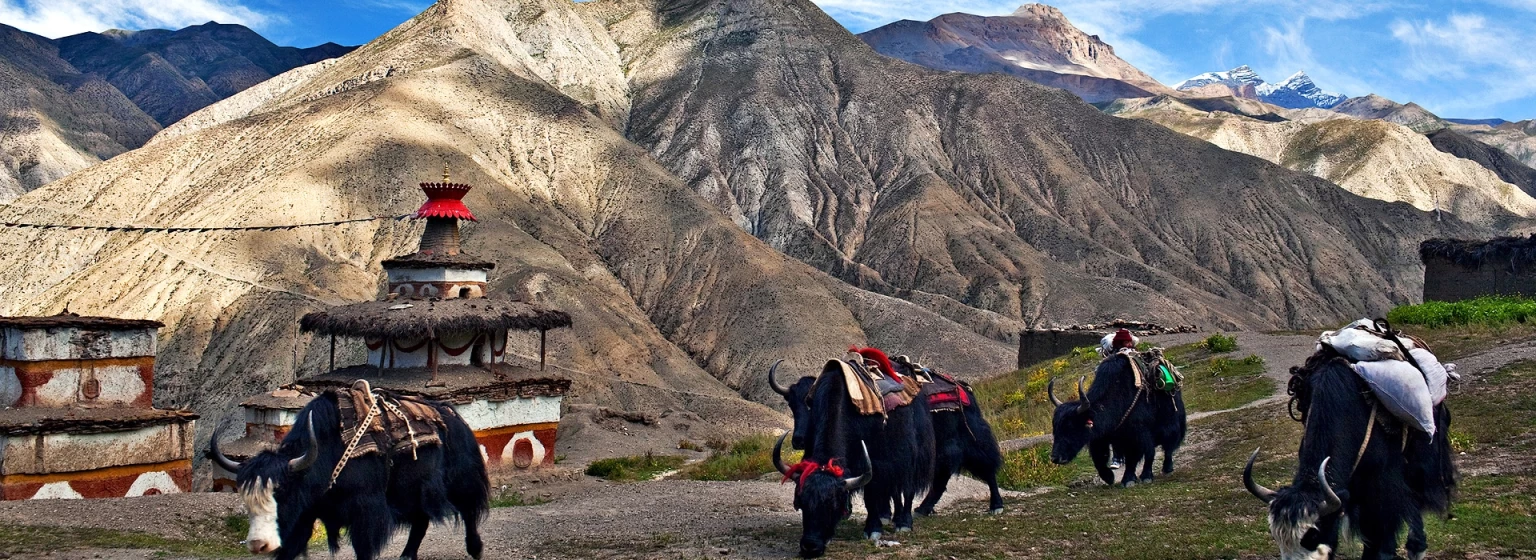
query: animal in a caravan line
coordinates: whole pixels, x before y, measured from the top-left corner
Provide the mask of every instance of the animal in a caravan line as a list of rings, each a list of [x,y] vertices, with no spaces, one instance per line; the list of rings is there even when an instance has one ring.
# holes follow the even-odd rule
[[[924,490],[933,478],[933,430],[926,407],[920,401],[868,416],[851,402],[848,375],[862,375],[854,365],[830,359],[818,377],[806,377],[787,388],[771,382],[791,404],[796,416],[796,437],[808,445],[801,462],[786,466],[781,459],[783,442],[790,434],[780,438],[773,450],[775,466],[795,487],[794,507],[802,512],[802,534],[799,546],[800,556],[810,558],[823,556],[839,522],[850,515],[851,494],[862,491],[867,512],[863,533],[872,540],[879,541],[883,533],[882,518],[890,518],[897,532],[913,528],[913,508],[916,494]]]
[[[1254,481],[1253,468],[1260,451],[1255,449],[1242,473],[1246,489],[1267,505],[1269,530],[1285,560],[1305,560],[1331,558],[1347,530],[1361,539],[1364,560],[1388,560],[1396,557],[1399,532],[1405,524],[1408,529],[1405,547],[1411,560],[1422,560],[1428,547],[1423,520],[1423,512],[1447,513],[1455,491],[1455,471],[1448,437],[1451,414],[1443,401],[1432,410],[1437,431],[1433,437],[1404,425],[1389,413],[1379,412],[1367,385],[1340,354],[1325,345],[1301,367],[1293,368],[1292,387],[1305,428],[1291,484],[1274,491]]]
[[[1112,451],[1125,454],[1125,470],[1120,483],[1123,487],[1154,481],[1152,470],[1157,447],[1163,448],[1162,473],[1168,474],[1174,471],[1174,457],[1187,432],[1187,418],[1181,389],[1176,387],[1171,391],[1152,387],[1149,379],[1141,378],[1129,354],[1116,354],[1104,359],[1096,368],[1094,381],[1085,392],[1082,378],[1077,383],[1078,400],[1063,402],[1054,395],[1054,379],[1047,384],[1048,396],[1054,407],[1051,459],[1055,464],[1068,464],[1086,446],[1097,472],[1106,484],[1114,485],[1114,472],[1108,467]],[[1142,464],[1138,478],[1137,464]]]
[[[397,527],[409,527],[409,538],[400,557],[414,559],[429,525],[456,518],[463,523],[467,553],[479,560],[483,545],[478,529],[489,510],[489,482],[478,442],[465,422],[446,403],[424,402],[441,416],[440,442],[384,457],[388,450],[353,457],[332,477],[350,443],[343,441],[339,400],[346,394],[328,390],[314,398],[296,415],[302,428],[290,431],[275,450],[265,450],[240,464],[220,452],[216,433],[210,443],[209,456],[223,468],[236,474],[237,486],[250,518],[247,547],[252,554],[272,553],[278,560],[290,560],[305,554],[316,520],[326,527],[333,555],[337,549],[337,531],[346,527],[356,558],[366,560],[377,558]]]

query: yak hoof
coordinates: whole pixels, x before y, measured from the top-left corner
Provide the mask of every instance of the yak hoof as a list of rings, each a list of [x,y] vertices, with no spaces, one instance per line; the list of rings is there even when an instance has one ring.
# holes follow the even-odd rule
[[[909,532],[914,531],[912,527],[901,526],[895,528],[895,532],[900,533],[905,532]]]
[[[1412,552],[1410,551],[1407,557],[1410,560],[1424,560],[1427,551]]]
[[[933,508],[925,507],[920,507],[915,510],[916,514],[920,516],[929,516],[933,514],[934,510]]]
[[[1154,477],[1150,476],[1145,476],[1140,479],[1140,482],[1144,484],[1150,484],[1154,482]]]
[[[990,510],[989,514],[996,515],[1001,514],[1004,512],[1004,508],[1000,507],[998,507]]]
[[[874,531],[876,532],[866,533],[867,538],[874,542],[878,543],[883,535],[878,531]]]
[[[1133,480],[1126,480],[1121,483],[1121,487],[1126,488],[1130,488],[1136,486],[1137,482]]]

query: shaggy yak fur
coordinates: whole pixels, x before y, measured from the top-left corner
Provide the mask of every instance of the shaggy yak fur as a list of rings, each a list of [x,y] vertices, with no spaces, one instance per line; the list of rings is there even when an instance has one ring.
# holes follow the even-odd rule
[[[923,500],[916,510],[919,515],[931,515],[946,489],[950,479],[963,469],[978,479],[988,484],[990,496],[989,509],[990,513],[1002,513],[1004,506],[997,479],[1004,460],[994,433],[982,414],[976,395],[969,386],[959,383],[958,390],[965,392],[967,403],[959,413],[952,411],[932,411],[930,416],[934,427],[935,455],[934,477]],[[896,366],[902,375],[917,375],[911,365],[897,357]],[[917,397],[926,403],[929,395],[926,389]]]
[[[333,555],[338,548],[337,531],[346,527],[356,557],[363,560],[376,559],[396,528],[409,526],[411,532],[401,558],[415,558],[429,524],[456,518],[464,524],[467,552],[478,560],[483,549],[478,527],[489,511],[489,482],[478,442],[465,422],[447,404],[433,403],[448,427],[441,435],[442,444],[419,447],[414,458],[407,452],[388,458],[376,453],[350,459],[331,488],[330,477],[348,443],[342,441],[336,393],[326,392],[315,398],[298,413],[299,421],[275,450],[267,450],[238,465],[219,453],[216,434],[210,446],[210,457],[236,473],[237,485],[251,517],[251,530],[247,543],[252,553],[272,552],[279,560],[289,560],[305,554],[316,520],[325,525]]]
[[[839,522],[850,514],[850,494],[862,489],[868,514],[863,533],[877,541],[882,533],[882,518],[891,518],[897,531],[912,530],[915,495],[925,489],[934,476],[934,433],[925,402],[920,400],[888,412],[886,417],[861,415],[851,401],[838,361],[828,361],[819,377],[804,377],[788,388],[775,385],[790,405],[796,421],[795,440],[807,450],[800,466],[819,465],[824,468],[808,471],[785,466],[778,460],[783,438],[774,449],[775,464],[796,486],[794,504],[802,513],[803,530],[800,545],[800,555],[807,558],[821,557]],[[861,445],[867,447],[870,465],[861,458]],[[867,473],[873,476],[860,484],[853,481]],[[829,464],[839,469],[826,469]]]
[[[1126,459],[1121,485],[1128,488],[1137,482],[1136,465],[1142,463],[1139,481],[1147,484],[1154,480],[1152,469],[1157,447],[1162,447],[1164,454],[1162,473],[1167,474],[1174,470],[1174,455],[1187,433],[1187,422],[1181,389],[1171,393],[1149,387],[1139,391],[1135,385],[1135,374],[1126,358],[1118,355],[1106,359],[1097,366],[1093,383],[1085,392],[1079,379],[1077,401],[1062,402],[1053,395],[1054,379],[1047,388],[1054,405],[1052,461],[1058,464],[1068,464],[1086,446],[1100,477],[1107,484],[1114,484],[1113,472],[1108,466],[1112,448]]]
[[[1353,370],[1350,362],[1326,347],[1293,371],[1292,388],[1305,425],[1293,483],[1274,492],[1253,481],[1251,468],[1259,452],[1255,451],[1243,473],[1246,489],[1268,505],[1270,530],[1285,560],[1330,558],[1344,534],[1344,520],[1362,543],[1364,560],[1384,560],[1396,557],[1398,532],[1405,524],[1408,528],[1406,547],[1410,559],[1422,559],[1428,547],[1423,522],[1423,511],[1445,514],[1454,496],[1456,476],[1448,437],[1451,415],[1444,402],[1434,408],[1437,431],[1433,438],[1404,426],[1389,413],[1378,411],[1369,442],[1364,442],[1373,404],[1368,387]]]

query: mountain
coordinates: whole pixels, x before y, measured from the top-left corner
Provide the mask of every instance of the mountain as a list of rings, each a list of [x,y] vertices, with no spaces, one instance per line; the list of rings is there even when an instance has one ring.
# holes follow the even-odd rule
[[[62,38],[57,41],[61,56],[76,68],[105,78],[165,127],[201,108],[294,68],[349,53],[351,48],[330,43],[305,49],[277,46],[245,26],[209,22],[175,31],[160,29],[137,31],[112,30],[102,33],[88,32]]]
[[[1423,278],[1416,247],[1424,238],[1492,235],[1490,228],[1352,194],[1330,183],[1145,122],[1108,116],[1070,94],[1007,76],[935,71],[881,56],[807,0],[445,0],[345,57],[308,66],[204,109],[179,132],[50,184],[0,209],[0,221],[219,227],[294,224],[405,214],[421,203],[414,185],[449,165],[456,180],[477,185],[466,200],[481,220],[466,230],[465,249],[495,262],[492,291],[568,310],[575,327],[551,333],[552,364],[576,370],[573,403],[688,417],[699,428],[780,425],[787,419],[759,403],[777,403],[762,375],[777,358],[804,374],[857,343],[890,348],[966,376],[1012,369],[1018,329],[1126,317],[1215,328],[1304,327],[1374,313],[1417,298]],[[328,347],[296,329],[303,313],[378,295],[381,259],[409,250],[421,231],[415,223],[381,220],[336,226],[175,234],[53,228],[0,229],[0,314],[83,312],[163,320],[157,395],[205,414],[202,439],[238,399],[324,367]],[[533,343],[517,338],[512,353],[527,355]]]
[[[1370,94],[1363,97],[1353,98],[1332,108],[1335,112],[1361,119],[1379,120],[1402,125],[1420,133],[1426,133],[1445,128],[1449,124],[1439,117],[1414,103],[1402,104],[1375,94]]]
[[[1514,122],[1509,122],[1490,127],[1486,125],[1468,125],[1458,124],[1452,126],[1456,131],[1475,140],[1500,149],[1515,157],[1528,166],[1536,167],[1536,119]]]
[[[143,144],[159,130],[160,126],[111,85],[95,76],[81,73],[58,55],[58,48],[51,40],[0,24],[0,108],[4,109],[0,114],[0,204],[75,171]]]
[[[1195,106],[1189,101],[1165,97],[1119,101],[1105,108],[1107,113],[1151,121],[1227,149],[1259,157],[1295,170],[1316,175],[1359,195],[1386,201],[1402,201],[1422,210],[1445,210],[1463,219],[1494,228],[1508,227],[1512,216],[1536,218],[1536,199],[1532,198],[1530,171],[1497,150],[1461,137],[1462,143],[1448,137],[1424,136],[1404,126],[1385,121],[1341,117],[1305,120],[1288,120],[1289,110],[1272,111],[1250,105],[1230,104],[1224,110],[1212,106],[1220,99],[1202,100],[1206,106]]]
[[[1243,65],[1226,72],[1208,72],[1186,80],[1175,87],[1177,91],[1203,96],[1217,97],[1227,95],[1261,100],[1267,103],[1290,109],[1314,108],[1331,108],[1345,101],[1347,97],[1340,94],[1323,91],[1303,72],[1297,72],[1279,84],[1266,83],[1250,66]]]
[[[1503,180],[1518,187],[1529,195],[1536,196],[1536,171],[1504,151],[1474,139],[1454,129],[1441,129],[1427,135],[1436,148],[1446,153],[1475,162],[1494,173]]]
[[[1498,118],[1476,119],[1447,118],[1446,121],[1456,124],[1469,125],[1486,125],[1490,127],[1496,127],[1511,122],[1504,119]]]
[[[1172,91],[1148,75],[1116,56],[1113,49],[1094,35],[1088,35],[1074,27],[1058,9],[1040,4],[1029,4],[1021,7],[1010,16],[986,17],[960,13],[947,14],[926,22],[903,20],[860,34],[859,38],[882,54],[935,69],[981,73],[994,72],[1012,75],[1040,84],[1067,90],[1090,102],[1130,97],[1144,97]]]

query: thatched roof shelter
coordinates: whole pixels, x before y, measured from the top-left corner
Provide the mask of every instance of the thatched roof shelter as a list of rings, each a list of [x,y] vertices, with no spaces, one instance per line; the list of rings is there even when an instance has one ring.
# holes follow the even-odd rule
[[[354,337],[404,339],[434,337],[444,333],[503,329],[516,330],[547,330],[571,326],[570,314],[531,303],[501,299],[483,298],[428,299],[401,298],[389,300],[355,303],[305,315],[301,320],[301,329],[305,332]]]
[[[41,317],[0,317],[0,328],[42,329],[53,328],[72,328],[106,330],[146,329],[157,329],[165,326],[161,322],[150,320],[141,320],[101,317],[83,316],[65,311],[56,315]]]
[[[1509,265],[1513,263],[1536,263],[1536,233],[1528,237],[1503,237],[1485,240],[1429,239],[1420,244],[1420,257],[1426,260],[1432,257],[1440,257],[1467,268],[1476,268],[1490,262],[1503,265]]]

